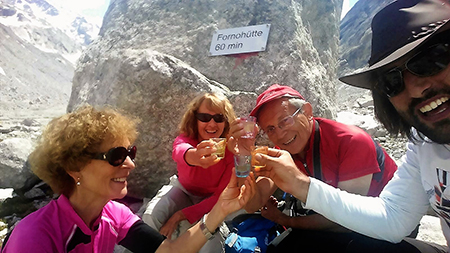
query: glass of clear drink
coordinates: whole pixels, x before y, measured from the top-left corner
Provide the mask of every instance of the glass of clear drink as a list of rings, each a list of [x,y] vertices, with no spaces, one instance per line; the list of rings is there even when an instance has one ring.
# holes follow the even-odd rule
[[[249,155],[244,155],[238,154],[234,156],[235,172],[237,177],[239,177],[243,178],[248,176],[251,170],[251,156]]]
[[[211,138],[210,141],[211,139],[214,143],[215,149],[216,147],[216,152],[212,154],[214,154],[220,159],[224,158],[225,154],[226,144],[226,138]]]
[[[246,116],[244,117],[240,117],[240,119],[244,126],[244,130],[245,134],[240,138],[250,139],[248,138],[255,138],[256,136],[256,118],[252,116]]]

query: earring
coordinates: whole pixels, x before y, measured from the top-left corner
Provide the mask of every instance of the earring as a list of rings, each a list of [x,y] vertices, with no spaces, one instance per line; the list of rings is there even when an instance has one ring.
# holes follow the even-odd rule
[[[80,180],[80,178],[77,178],[77,182],[76,185],[79,186],[81,185]]]

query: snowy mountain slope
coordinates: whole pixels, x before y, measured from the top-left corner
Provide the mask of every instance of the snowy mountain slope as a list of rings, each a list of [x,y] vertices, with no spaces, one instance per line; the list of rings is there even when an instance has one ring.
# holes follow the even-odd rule
[[[28,109],[38,110],[54,106],[61,107],[66,107],[70,95],[75,64],[83,49],[95,39],[99,30],[98,26],[87,22],[82,16],[77,15],[63,6],[65,1],[57,0],[48,1],[42,0],[0,0],[0,114],[12,114],[15,110]]]

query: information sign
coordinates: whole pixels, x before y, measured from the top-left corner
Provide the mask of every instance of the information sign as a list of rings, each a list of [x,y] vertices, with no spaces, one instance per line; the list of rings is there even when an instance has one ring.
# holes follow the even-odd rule
[[[265,24],[261,25],[249,26],[244,27],[225,29],[216,31],[213,35],[211,44],[210,49],[210,55],[213,56],[235,54],[254,52],[265,51],[267,43],[270,28],[270,24]]]

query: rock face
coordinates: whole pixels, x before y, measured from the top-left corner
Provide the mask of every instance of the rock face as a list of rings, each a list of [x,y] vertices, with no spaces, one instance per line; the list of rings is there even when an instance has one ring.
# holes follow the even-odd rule
[[[339,74],[346,74],[353,71],[367,66],[371,51],[371,41],[372,37],[371,24],[373,16],[380,10],[393,1],[394,0],[381,0],[377,1],[365,0],[359,0],[343,19],[340,24],[340,57]]]
[[[169,177],[177,171],[171,156],[172,143],[177,133],[177,126],[188,102],[202,91],[216,91],[228,96],[238,115],[248,114],[256,100],[256,96],[274,82],[295,87],[314,105],[316,115],[332,118],[336,115],[334,83],[338,53],[338,27],[342,1],[338,0],[328,1],[193,1],[157,0],[153,1],[135,0],[113,0],[105,16],[99,39],[90,45],[80,58],[74,75],[72,92],[68,108],[69,112],[84,102],[95,105],[110,104],[142,118],[142,123],[140,127],[138,166],[129,185],[131,195],[135,197],[151,197],[162,184],[167,183]],[[246,55],[238,57],[208,56],[212,36],[215,30],[261,24],[271,24],[267,50],[252,56]]]
[[[235,90],[253,91],[259,93],[273,83],[281,83],[295,87],[315,104],[317,112],[332,117],[335,111],[331,108],[335,94],[332,83],[336,76],[335,67],[338,55],[338,26],[342,3],[338,0],[328,1],[316,1],[312,0],[302,1],[242,1],[189,1],[161,0],[152,1],[134,0],[130,1],[116,0],[111,3],[100,32],[102,46],[110,50],[116,50],[120,48],[147,48],[172,55],[184,61],[206,76]],[[225,57],[209,57],[209,50],[213,32],[219,29],[247,26],[261,24],[271,24],[267,50],[236,64],[235,58]]]

